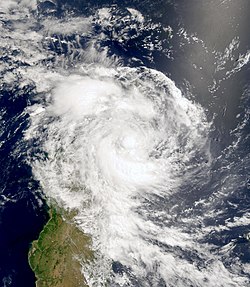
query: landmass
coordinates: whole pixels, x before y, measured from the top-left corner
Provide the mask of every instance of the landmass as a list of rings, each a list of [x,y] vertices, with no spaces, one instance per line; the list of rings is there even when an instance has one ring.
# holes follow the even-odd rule
[[[84,262],[86,263],[94,258],[94,255],[90,248],[91,242],[90,238],[77,228],[72,221],[72,213],[60,212],[54,208],[50,210],[50,219],[40,234],[38,240],[34,241],[29,252],[29,263],[37,278],[36,287],[87,287],[87,283],[81,271],[82,265]]]

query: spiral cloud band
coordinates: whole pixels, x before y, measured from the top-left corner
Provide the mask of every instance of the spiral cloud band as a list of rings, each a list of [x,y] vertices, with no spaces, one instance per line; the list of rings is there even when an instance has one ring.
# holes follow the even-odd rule
[[[242,278],[234,279],[232,274],[224,267],[216,256],[209,254],[208,250],[190,239],[188,234],[182,230],[168,225],[168,216],[164,211],[150,210],[150,204],[156,204],[159,200],[168,204],[168,198],[181,190],[182,184],[196,172],[208,164],[210,159],[208,139],[209,126],[203,109],[183,96],[180,91],[171,80],[161,73],[147,68],[106,68],[98,66],[83,69],[81,73],[60,78],[51,90],[51,96],[46,107],[37,107],[31,113],[32,121],[28,136],[35,137],[43,125],[47,128],[43,145],[48,156],[47,160],[33,163],[34,172],[48,197],[67,208],[79,210],[74,222],[86,233],[91,236],[96,257],[95,262],[83,267],[83,272],[90,286],[104,286],[107,282],[124,286],[138,279],[145,286],[159,286],[160,282],[168,282],[169,286],[182,286],[186,282],[196,282],[196,286],[217,286],[217,274],[224,274],[223,284],[238,284]],[[200,268],[167,249],[185,250],[211,262],[208,266]]]
[[[30,235],[25,241],[32,240],[39,227],[33,228],[35,218],[26,223],[27,214],[34,214],[37,220],[45,201],[62,215],[69,227],[78,232],[80,240],[90,239],[91,260],[82,254],[69,254],[82,265],[82,282],[90,287],[190,287],[229,287],[249,286],[250,265],[246,258],[249,253],[249,216],[247,197],[249,182],[245,175],[249,164],[246,149],[248,141],[248,88],[239,100],[244,81],[237,86],[238,73],[249,63],[249,52],[242,49],[244,45],[239,36],[225,42],[225,52],[217,50],[191,30],[179,19],[175,17],[176,1],[151,1],[121,1],[115,6],[110,1],[0,0],[0,51],[0,78],[2,106],[0,110],[3,181],[2,210],[14,222],[22,222]],[[23,233],[21,227],[13,238],[13,229],[2,239],[8,238],[6,253],[2,259],[6,273],[3,284],[12,284],[24,277],[22,263],[27,261],[27,256],[18,263],[20,253],[14,254],[11,243],[16,242]],[[232,123],[227,124],[228,119],[240,125],[228,135]],[[235,96],[226,97],[228,91],[237,85]],[[148,67],[159,69],[179,82],[176,84],[164,74]],[[66,238],[72,242],[79,239],[70,235]],[[171,2],[171,10],[160,8]],[[211,4],[206,4],[203,11],[210,11]],[[243,107],[245,114],[233,114]],[[200,100],[207,110],[192,99]],[[9,221],[6,215],[1,227]],[[18,214],[26,208],[28,213]],[[207,117],[214,117],[211,123]],[[229,1],[221,1],[227,6]],[[64,269],[68,265],[61,262]],[[185,92],[178,88],[179,83]]]

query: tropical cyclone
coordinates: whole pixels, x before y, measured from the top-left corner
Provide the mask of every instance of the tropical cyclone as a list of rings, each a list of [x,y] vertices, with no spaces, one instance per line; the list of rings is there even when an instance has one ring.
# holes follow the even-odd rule
[[[208,140],[209,124],[202,108],[184,97],[172,81],[160,72],[146,68],[130,68],[126,67],[108,68],[98,65],[94,67],[84,67],[77,73],[62,77],[52,87],[47,105],[32,107],[29,112],[33,123],[27,133],[28,137],[35,138],[42,131],[43,127],[47,127],[42,144],[48,160],[32,162],[34,174],[40,182],[46,195],[65,208],[77,210],[74,221],[85,233],[90,235],[93,243],[91,248],[96,254],[95,260],[84,266],[83,272],[89,286],[98,286],[114,281],[121,285],[132,280],[130,276],[136,277],[142,282],[146,282],[146,276],[155,270],[158,277],[171,282],[172,271],[166,272],[164,267],[171,258],[172,266],[177,264],[181,266],[178,276],[182,277],[185,270],[192,268],[194,272],[198,273],[194,266],[165,252],[163,248],[154,244],[155,239],[163,245],[187,246],[192,249],[192,244],[180,230],[170,231],[167,227],[159,228],[158,222],[163,214],[148,214],[146,200],[153,202],[159,197],[164,200],[177,191],[183,180],[188,179],[194,172],[206,168],[210,158]],[[122,271],[115,273],[116,268],[114,264],[120,264]]]
[[[23,88],[34,91],[28,99],[26,112],[30,115],[30,124],[25,136],[28,149],[28,160],[35,177],[40,183],[49,205],[61,207],[60,212],[52,216],[31,252],[30,261],[41,283],[53,277],[57,283],[62,279],[61,274],[67,274],[66,278],[77,278],[74,284],[79,284],[79,277],[90,286],[190,286],[201,287],[248,286],[249,281],[242,270],[249,265],[241,265],[234,256],[228,265],[220,249],[208,241],[209,235],[222,227],[217,223],[209,227],[206,222],[209,217],[214,223],[222,210],[214,205],[214,198],[227,199],[224,184],[215,193],[201,188],[206,182],[211,162],[209,139],[210,126],[203,108],[183,95],[171,80],[162,73],[144,66],[155,67],[153,52],[158,51],[170,56],[168,39],[173,31],[147,20],[139,11],[129,8],[121,10],[117,7],[97,9],[90,17],[71,16],[66,13],[57,18],[29,12],[35,8],[35,1],[1,1],[1,47],[3,54],[1,65],[1,85],[10,87],[15,92]],[[90,261],[85,261],[86,249],[74,252],[64,243],[70,238],[78,238],[82,249],[86,239],[95,255]],[[63,250],[59,259],[65,259],[67,267],[78,267],[71,270],[53,258],[59,258],[58,250]],[[237,182],[231,175],[227,184],[232,190]],[[57,244],[51,243],[51,229]],[[73,210],[74,214],[69,218],[65,215]],[[46,245],[39,251],[39,243]],[[73,271],[82,267],[81,273]],[[52,270],[57,270],[56,279]],[[73,260],[76,253],[78,261]]]

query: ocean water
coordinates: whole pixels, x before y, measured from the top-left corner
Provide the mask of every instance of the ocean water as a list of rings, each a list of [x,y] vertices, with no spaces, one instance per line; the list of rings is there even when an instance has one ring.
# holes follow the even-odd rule
[[[76,209],[75,223],[83,232],[91,237],[96,259],[82,267],[82,273],[90,286],[249,286],[250,259],[249,160],[249,77],[250,42],[248,34],[249,0],[179,1],[59,1],[8,1],[0,2],[1,53],[0,58],[1,91],[0,104],[0,158],[1,162],[0,225],[0,281],[3,286],[35,286],[35,278],[28,265],[28,249],[48,219],[47,205],[54,203],[69,210]]]

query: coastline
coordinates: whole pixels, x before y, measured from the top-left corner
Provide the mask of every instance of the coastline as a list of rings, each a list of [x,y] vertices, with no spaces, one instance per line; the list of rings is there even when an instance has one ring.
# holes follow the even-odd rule
[[[88,261],[93,260],[94,255],[90,248],[91,243],[91,239],[76,227],[72,221],[72,213],[59,210],[53,207],[49,211],[50,219],[44,227],[37,240],[33,241],[28,256],[29,264],[36,277],[36,287],[65,287],[88,287],[87,283],[81,271],[82,265]]]

